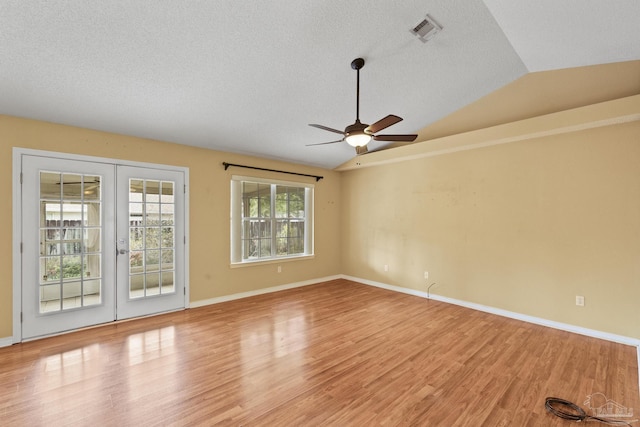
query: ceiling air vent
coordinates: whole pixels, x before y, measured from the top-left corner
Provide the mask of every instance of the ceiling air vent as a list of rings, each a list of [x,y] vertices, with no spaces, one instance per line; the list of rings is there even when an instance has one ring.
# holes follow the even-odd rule
[[[436,35],[443,27],[434,20],[431,16],[427,14],[425,18],[411,29],[410,31],[424,43],[425,43]]]

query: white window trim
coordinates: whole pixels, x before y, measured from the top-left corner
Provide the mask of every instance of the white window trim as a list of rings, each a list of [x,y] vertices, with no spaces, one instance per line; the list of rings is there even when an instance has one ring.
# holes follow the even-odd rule
[[[314,258],[314,194],[315,188],[314,184],[261,178],[248,176],[232,175],[231,180],[230,215],[230,247],[231,267],[236,267],[292,261],[304,259]],[[271,184],[309,189],[305,193],[305,235],[304,237],[305,249],[303,254],[284,256],[274,256],[266,258],[247,260],[242,260],[242,184],[243,181],[272,185]]]

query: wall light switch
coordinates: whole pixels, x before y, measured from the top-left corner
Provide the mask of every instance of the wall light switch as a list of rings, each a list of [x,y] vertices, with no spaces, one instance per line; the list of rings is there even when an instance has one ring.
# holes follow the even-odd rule
[[[584,296],[576,296],[576,306],[584,306],[585,304],[585,300]]]

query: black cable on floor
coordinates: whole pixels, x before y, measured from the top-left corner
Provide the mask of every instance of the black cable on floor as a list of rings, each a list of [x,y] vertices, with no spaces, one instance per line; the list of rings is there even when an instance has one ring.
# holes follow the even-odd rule
[[[623,420],[597,417],[587,415],[585,411],[577,405],[569,401],[554,397],[547,397],[545,400],[545,409],[552,414],[563,419],[579,422],[597,421],[605,424],[632,427],[630,424]]]

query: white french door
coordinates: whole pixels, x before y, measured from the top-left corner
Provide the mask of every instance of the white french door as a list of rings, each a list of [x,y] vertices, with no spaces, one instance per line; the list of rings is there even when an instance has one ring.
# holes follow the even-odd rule
[[[182,172],[133,167],[117,166],[117,203],[118,209],[117,234],[117,319],[134,317],[177,309],[185,306],[185,295],[184,280],[179,279],[184,267],[184,208],[184,176]]]
[[[110,321],[115,318],[115,272],[112,267],[115,263],[115,242],[111,237],[115,232],[115,192],[115,173],[113,165],[65,160],[33,156],[22,156],[22,335],[23,339],[46,335]]]
[[[22,155],[21,216],[21,297],[22,339],[39,337],[121,319],[185,308],[185,185],[183,171],[120,165],[97,161],[74,160],[34,155]]]

